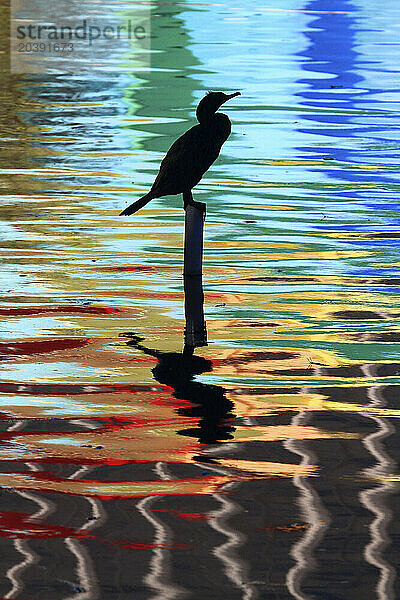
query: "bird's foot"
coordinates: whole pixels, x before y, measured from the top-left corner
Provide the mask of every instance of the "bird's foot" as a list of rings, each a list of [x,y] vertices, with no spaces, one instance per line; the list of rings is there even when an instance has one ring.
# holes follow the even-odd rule
[[[192,206],[204,214],[205,217],[206,211],[206,204],[204,203],[193,200],[191,200],[185,204],[185,211],[187,207],[187,206],[191,205]]]

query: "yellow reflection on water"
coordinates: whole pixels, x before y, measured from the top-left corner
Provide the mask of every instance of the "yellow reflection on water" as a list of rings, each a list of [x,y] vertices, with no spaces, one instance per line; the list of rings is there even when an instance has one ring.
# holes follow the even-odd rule
[[[254,461],[239,459],[219,459],[217,462],[223,466],[236,469],[249,475],[258,475],[264,477],[292,477],[296,476],[305,477],[314,476],[318,475],[318,467],[313,465],[302,465],[282,463],[277,463],[266,461]]]

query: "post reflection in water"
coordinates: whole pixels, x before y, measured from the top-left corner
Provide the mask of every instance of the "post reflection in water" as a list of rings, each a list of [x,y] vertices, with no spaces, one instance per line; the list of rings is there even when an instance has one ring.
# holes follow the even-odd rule
[[[202,276],[193,275],[189,276],[185,275],[184,278],[185,304],[185,334],[184,341],[186,350],[192,352],[194,348],[207,345],[207,332],[206,323],[204,319],[204,296],[202,280]]]

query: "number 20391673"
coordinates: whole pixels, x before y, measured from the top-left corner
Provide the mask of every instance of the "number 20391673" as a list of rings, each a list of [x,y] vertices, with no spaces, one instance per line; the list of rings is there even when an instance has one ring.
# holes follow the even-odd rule
[[[58,43],[50,42],[19,42],[17,46],[17,51],[21,53],[39,53],[44,52],[65,53],[69,53],[73,51],[74,47],[73,43],[67,42],[56,42]]]

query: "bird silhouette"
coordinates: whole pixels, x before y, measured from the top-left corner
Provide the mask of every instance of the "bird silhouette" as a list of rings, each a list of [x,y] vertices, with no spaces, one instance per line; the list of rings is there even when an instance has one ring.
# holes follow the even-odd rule
[[[241,94],[238,92],[227,94],[221,92],[209,92],[202,98],[195,113],[199,124],[190,129],[173,143],[160,165],[159,172],[149,192],[123,210],[119,215],[128,215],[133,214],[153,199],[169,195],[183,194],[184,208],[190,204],[203,210],[203,205],[193,200],[191,189],[199,183],[205,173],[218,157],[222,146],[229,136],[231,131],[231,123],[227,115],[217,112],[218,108],[228,100]]]

